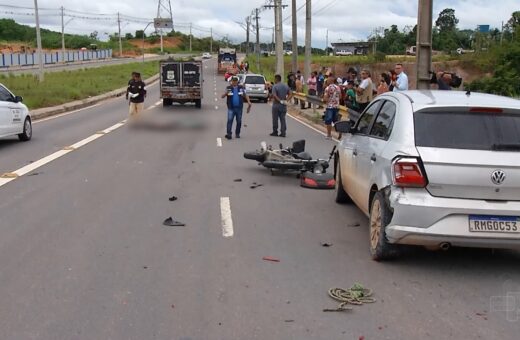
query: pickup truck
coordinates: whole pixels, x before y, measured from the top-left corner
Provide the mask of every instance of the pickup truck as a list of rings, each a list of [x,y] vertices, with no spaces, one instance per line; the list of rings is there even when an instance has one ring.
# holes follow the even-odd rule
[[[202,90],[203,81],[202,70],[202,61],[178,61],[171,59],[160,61],[160,96],[163,101],[163,106],[170,106],[175,102],[183,104],[189,102],[193,102],[197,108],[201,108],[201,104],[203,95]]]

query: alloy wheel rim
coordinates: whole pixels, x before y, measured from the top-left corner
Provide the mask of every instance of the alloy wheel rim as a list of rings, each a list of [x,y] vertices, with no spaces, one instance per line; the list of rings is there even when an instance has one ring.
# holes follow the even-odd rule
[[[25,125],[25,131],[27,136],[30,137],[32,134],[32,129],[31,124],[29,120],[26,120]]]
[[[381,213],[381,206],[379,201],[375,200],[372,208],[372,212],[370,216],[370,240],[372,249],[376,249],[379,242],[381,231],[381,220],[382,222]]]

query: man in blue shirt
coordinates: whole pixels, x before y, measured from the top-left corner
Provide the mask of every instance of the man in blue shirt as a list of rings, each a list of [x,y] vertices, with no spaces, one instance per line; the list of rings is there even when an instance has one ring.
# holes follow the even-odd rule
[[[400,62],[395,65],[395,71],[397,75],[397,79],[396,80],[392,82],[394,92],[403,91],[409,90],[408,89],[408,78],[406,74],[405,74],[403,70],[403,66]]]
[[[232,139],[232,129],[233,121],[236,117],[235,137],[240,139],[240,134],[242,121],[243,105],[244,100],[246,100],[248,104],[247,113],[249,113],[251,108],[251,103],[249,98],[246,93],[245,88],[241,85],[238,84],[238,77],[234,76],[231,79],[231,85],[226,88],[226,92],[222,95],[222,99],[223,98],[227,97],[227,106],[228,110],[227,121],[227,132],[225,138],[229,140]]]

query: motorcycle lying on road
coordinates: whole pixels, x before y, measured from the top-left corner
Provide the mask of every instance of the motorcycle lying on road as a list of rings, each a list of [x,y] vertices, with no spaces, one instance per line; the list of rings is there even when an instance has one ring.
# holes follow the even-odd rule
[[[333,189],[335,185],[334,175],[327,172],[330,161],[334,154],[336,146],[333,147],[328,159],[313,159],[311,155],[305,151],[305,140],[298,140],[293,143],[292,147],[284,148],[282,144],[279,145],[279,149],[275,149],[271,146],[267,146],[266,142],[261,142],[260,150],[244,153],[244,158],[257,161],[261,165],[271,170],[271,175],[275,175],[277,171],[284,173],[291,172],[297,172],[297,176],[300,180],[300,184],[302,187],[318,189]]]

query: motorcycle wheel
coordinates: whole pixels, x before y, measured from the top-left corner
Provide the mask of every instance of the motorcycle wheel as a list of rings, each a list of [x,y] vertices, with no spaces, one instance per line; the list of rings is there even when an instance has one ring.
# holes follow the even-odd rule
[[[244,158],[247,159],[255,160],[259,162],[263,162],[265,159],[265,153],[257,152],[259,151],[256,151],[252,152],[245,152],[244,154]]]

